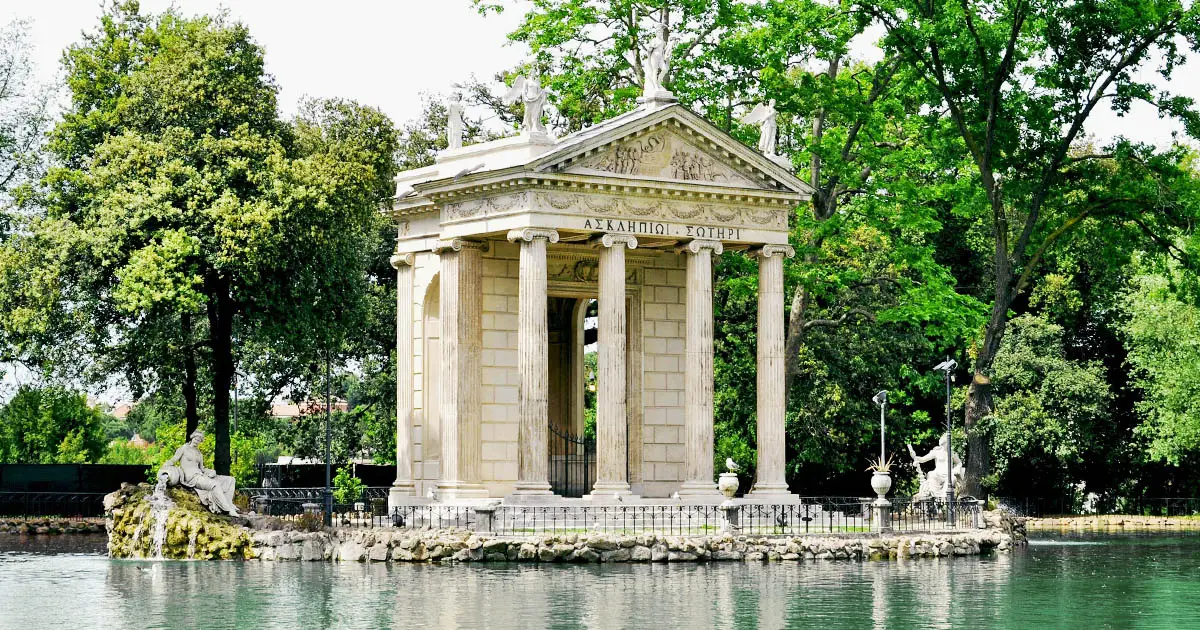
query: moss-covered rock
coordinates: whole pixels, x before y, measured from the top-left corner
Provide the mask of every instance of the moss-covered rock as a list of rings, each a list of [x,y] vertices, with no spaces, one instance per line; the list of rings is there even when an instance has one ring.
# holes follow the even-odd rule
[[[167,491],[173,503],[167,515],[166,534],[161,555],[168,559],[243,559],[252,556],[250,531],[235,518],[214,514],[201,505],[195,493],[181,488],[172,488]],[[110,558],[151,558],[155,525],[149,498],[154,489],[147,484],[125,487],[106,498],[106,522]]]

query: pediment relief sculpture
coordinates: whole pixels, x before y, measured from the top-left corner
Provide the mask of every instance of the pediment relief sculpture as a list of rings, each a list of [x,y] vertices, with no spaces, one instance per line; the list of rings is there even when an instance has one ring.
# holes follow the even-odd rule
[[[718,157],[688,141],[679,135],[665,131],[658,131],[617,143],[567,169],[567,172],[588,173],[609,173],[627,176],[637,176],[658,179],[700,182],[741,187],[758,187],[749,179],[725,163]]]

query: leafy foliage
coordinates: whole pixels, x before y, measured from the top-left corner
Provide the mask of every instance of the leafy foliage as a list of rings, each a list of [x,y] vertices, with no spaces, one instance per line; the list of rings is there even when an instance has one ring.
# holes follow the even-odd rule
[[[105,447],[103,428],[106,419],[102,412],[88,405],[86,395],[59,386],[35,387],[26,385],[19,388],[14,397],[0,409],[0,463],[40,464],[63,463],[95,463],[101,458]]]

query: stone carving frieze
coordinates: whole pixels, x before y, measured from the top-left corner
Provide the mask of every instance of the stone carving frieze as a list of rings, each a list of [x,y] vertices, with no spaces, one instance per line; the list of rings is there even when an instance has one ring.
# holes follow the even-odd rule
[[[594,155],[582,160],[567,171],[602,172],[623,175],[748,187],[755,187],[751,180],[716,157],[677,134],[662,130],[616,143]]]
[[[547,257],[547,281],[563,283],[575,283],[596,284],[599,279],[599,261],[595,255],[583,255],[572,253],[550,252]],[[626,261],[627,266],[626,275],[627,282],[633,284],[640,284],[642,267],[651,260],[634,256],[630,256]]]
[[[469,200],[452,202],[443,204],[442,209],[443,220],[451,221],[495,214],[528,208],[528,191],[514,192],[487,197],[481,197]]]
[[[537,194],[537,205],[558,212],[591,216],[719,224],[768,229],[786,230],[789,211],[783,207],[773,208],[653,199],[625,196],[554,192],[542,192]]]

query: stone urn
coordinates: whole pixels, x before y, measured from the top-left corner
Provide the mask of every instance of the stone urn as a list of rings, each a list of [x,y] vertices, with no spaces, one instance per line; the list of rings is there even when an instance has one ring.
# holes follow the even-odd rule
[[[731,472],[720,473],[718,484],[719,491],[727,498],[733,498],[740,484],[737,473]]]
[[[892,484],[890,473],[877,471],[873,473],[871,480],[871,486],[880,498],[885,498],[886,494],[890,491]]]

